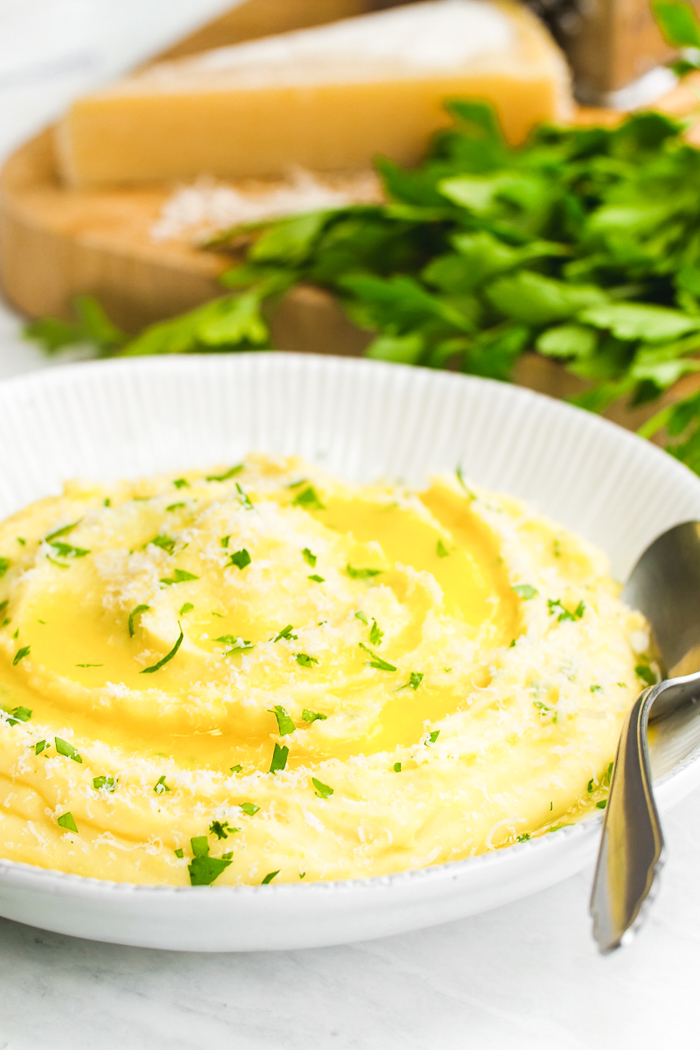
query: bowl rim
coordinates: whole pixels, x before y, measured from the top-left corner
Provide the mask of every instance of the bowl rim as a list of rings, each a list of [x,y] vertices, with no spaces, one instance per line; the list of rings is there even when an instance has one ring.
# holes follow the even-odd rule
[[[0,880],[8,879],[32,889],[41,888],[39,884],[53,883],[51,892],[73,896],[85,890],[92,896],[136,893],[141,896],[240,896],[298,893],[309,895],[373,890],[417,883],[455,881],[465,873],[503,866],[513,858],[559,850],[559,843],[593,837],[603,822],[603,814],[587,815],[575,823],[558,827],[554,838],[551,832],[505,847],[494,848],[477,855],[395,872],[355,878],[319,880],[308,882],[203,886],[140,883],[87,876],[0,857]],[[700,478],[682,463],[639,435],[584,409],[525,387],[484,377],[364,358],[282,351],[246,351],[233,354],[208,353],[173,356],[155,356],[79,361],[0,379],[0,399],[24,387],[62,385],[91,372],[162,372],[211,368],[251,359],[263,362],[274,360],[282,365],[365,371],[382,370],[409,376],[419,373],[442,385],[461,383],[467,386],[498,388],[499,395],[536,406],[543,405],[563,418],[573,413],[590,429],[614,432],[616,440],[630,448],[644,446],[646,454],[664,463],[666,470],[700,486]],[[663,799],[667,785],[676,784],[682,789],[682,777],[700,762],[700,745],[654,784]]]

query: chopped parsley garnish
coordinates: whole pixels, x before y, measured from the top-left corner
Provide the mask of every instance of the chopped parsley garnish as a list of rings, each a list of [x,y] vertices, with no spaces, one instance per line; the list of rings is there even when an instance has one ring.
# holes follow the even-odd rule
[[[171,512],[186,506],[185,502],[177,502],[169,505],[165,508],[167,512]]]
[[[325,578],[324,578],[316,574],[307,576],[308,579],[314,582],[321,583],[325,582]]]
[[[178,848],[173,851],[175,856],[179,859],[182,859],[184,856],[184,852],[182,848]]]
[[[602,690],[602,686],[598,684],[592,684],[590,687],[590,692],[592,693],[601,692]]]
[[[315,794],[319,797],[323,799],[330,797],[334,793],[334,789],[314,777],[311,777],[312,783],[315,789]]]
[[[594,787],[594,780],[595,779],[591,778],[588,783],[587,788],[587,792],[589,793],[593,793]]]
[[[299,873],[299,879],[302,880],[304,879],[306,875],[306,871]]]
[[[32,715],[32,710],[23,706],[19,706],[9,712],[8,711],[9,716],[8,721],[9,725],[13,726],[19,722],[26,722],[30,720]]]
[[[81,548],[59,541],[52,541],[49,545],[55,549],[59,557],[72,558],[79,558],[88,555],[91,551]]]
[[[160,582],[168,586],[199,579],[199,577],[185,570],[175,568],[173,577],[165,578],[161,578]]]
[[[55,737],[55,747],[58,754],[69,758],[78,763],[82,764],[82,759],[76,748],[73,745],[59,737]]]
[[[315,664],[319,664],[319,660],[316,658],[304,653],[299,653],[295,655],[296,662],[301,666],[306,667],[311,667]]]
[[[70,567],[68,565],[57,561],[49,555],[47,553],[46,557],[49,562],[60,569],[66,570]]]
[[[180,631],[179,637],[171,650],[159,661],[154,665],[144,669],[139,673],[153,673],[159,670],[169,662],[176,654],[182,643],[184,636],[182,629],[179,623],[178,624]]]
[[[81,668],[94,668],[103,667],[105,664],[89,663],[81,663],[74,666]]]
[[[370,660],[366,662],[366,665],[384,671],[395,672],[398,668],[382,659],[378,654],[362,643],[359,643],[359,647],[365,651],[371,658]]]
[[[309,548],[304,548],[301,553],[304,559],[308,565],[312,568],[316,566],[317,556],[314,555]]]
[[[458,466],[455,471],[455,473],[461,486],[465,492],[471,500],[475,500],[476,496],[468,486],[465,480],[461,466]]]
[[[241,810],[247,815],[251,816],[255,815],[259,811],[260,807],[250,802],[245,802],[240,805]]]
[[[11,637],[15,640],[18,638],[19,632],[19,628],[17,628]]]
[[[268,873],[263,879],[261,885],[267,885],[279,874],[281,869]]]
[[[176,541],[174,538],[160,534],[147,542],[144,546],[145,547],[152,545],[164,550],[169,554],[172,554]]]
[[[49,746],[45,740],[41,740],[36,743],[34,748],[36,756],[40,754]]]
[[[101,775],[93,779],[93,788],[96,790],[100,790],[105,789],[111,793],[115,792],[117,785],[117,778],[105,775]]]
[[[308,486],[297,494],[292,502],[292,506],[299,506],[308,510],[320,510],[325,509],[324,505],[321,501],[313,486]]]
[[[366,625],[369,625],[366,615],[361,611],[359,610],[354,613],[354,616]]]
[[[66,812],[56,819],[58,826],[75,833],[78,833],[77,826],[71,812]]]
[[[649,686],[655,685],[657,680],[656,676],[650,666],[646,664],[640,664],[635,667],[635,674]]]
[[[242,488],[239,483],[236,483],[236,487],[238,494],[239,501],[245,509],[253,509],[253,504],[248,496]]]
[[[189,487],[189,482],[184,478],[180,478],[173,480],[173,485],[178,489],[185,487]]]
[[[296,640],[297,636],[292,633],[294,629],[293,625],[289,624],[283,629],[273,638],[273,642],[278,642],[281,640]]]
[[[421,683],[424,677],[423,673],[411,672],[408,684],[408,686],[414,690],[417,690]]]
[[[440,734],[440,730],[435,730],[430,733],[428,739],[429,743],[434,743],[438,738]]]
[[[209,856],[209,846],[206,836],[200,836],[190,839],[193,856],[192,862],[188,865],[188,869],[192,886],[202,886],[211,885],[231,863],[233,854],[226,854],[219,858],[213,858]]]
[[[230,537],[230,533],[229,535],[226,535],[221,538],[221,547],[224,548],[228,548],[229,544]]]
[[[607,800],[601,800],[596,803],[596,808],[603,809],[605,809],[607,804]]]
[[[28,656],[30,652],[31,646],[27,645],[20,648],[16,653],[14,657],[12,662],[12,666],[16,666],[20,661]]]
[[[393,770],[398,773],[402,771],[402,763],[400,762],[395,762],[393,766]]]
[[[442,539],[438,538],[437,543],[436,552],[438,557],[443,558],[449,556],[449,552],[445,546]]]
[[[312,723],[316,720],[327,720],[327,715],[317,712],[311,711],[307,709],[303,709],[302,714],[302,720],[308,723]]]
[[[248,640],[240,639],[231,635],[223,635],[214,640],[230,646],[231,648],[227,649],[225,655],[229,655],[249,651],[255,648],[255,644]]]
[[[531,837],[529,833],[525,833],[518,836],[517,837],[516,841],[518,842],[522,842],[530,840],[530,836]]]
[[[181,608],[179,615],[184,615],[190,612],[194,609],[194,605],[189,602],[185,602]]]
[[[365,579],[374,577],[382,573],[384,570],[372,568],[355,568],[348,563],[346,566],[346,571],[351,578]]]
[[[611,783],[614,765],[614,762],[610,762],[604,774],[601,782],[603,787],[609,787]]]
[[[162,775],[154,786],[153,790],[156,794],[160,795],[171,791],[171,788],[165,783],[166,775]]]
[[[235,565],[240,570],[242,570],[251,564],[251,558],[248,551],[244,548],[230,555],[230,565]]]
[[[216,481],[217,482],[223,482],[239,474],[244,468],[244,464],[241,463],[231,468],[227,471],[219,475],[208,475],[205,480],[208,482]]]
[[[373,619],[369,638],[371,645],[379,645],[384,637],[384,633],[378,626],[376,620]]]
[[[585,605],[582,599],[573,612],[566,609],[559,600],[548,599],[547,603],[550,615],[556,615],[558,611],[557,620],[559,622],[568,620],[573,621],[581,619],[585,611]]]
[[[11,563],[9,559],[4,557],[0,557],[0,577],[4,576],[9,568]]]
[[[537,596],[538,592],[536,588],[529,584],[514,585],[512,588],[523,600],[529,600]]]
[[[279,735],[281,736],[290,734],[295,732],[296,726],[282,705],[275,705],[272,709],[268,709],[269,713],[273,713],[277,720]]]
[[[208,830],[220,840],[226,839],[229,833],[233,833],[236,829],[230,828],[230,827],[227,821],[221,822],[213,820]]]
[[[146,604],[139,604],[131,612],[128,619],[128,629],[130,637],[133,637],[135,632],[135,621],[136,617],[149,610],[151,607]]]
[[[274,773],[284,770],[289,752],[289,748],[288,747],[275,744],[269,772]]]
[[[0,616],[2,616],[5,612],[7,608],[9,603],[9,599],[6,599],[1,602],[0,603]]]
[[[16,541],[22,546],[26,546],[26,541],[24,538],[20,537],[16,537]]]
[[[230,771],[236,773],[242,772],[242,768],[243,768],[241,764],[237,764],[232,767],[230,767]]]
[[[59,537],[67,535],[73,531],[80,523],[82,519],[78,519],[77,521],[62,527],[45,536],[45,542],[50,543]]]

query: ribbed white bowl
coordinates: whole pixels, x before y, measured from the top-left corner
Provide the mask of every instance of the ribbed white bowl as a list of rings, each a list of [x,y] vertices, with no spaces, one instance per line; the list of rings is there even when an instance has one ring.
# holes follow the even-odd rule
[[[617,578],[624,578],[645,546],[660,532],[683,520],[700,517],[700,479],[650,444],[594,416],[524,390],[480,379],[361,360],[286,354],[245,354],[80,364],[0,383],[0,517],[58,489],[70,477],[109,479],[233,462],[250,450],[302,455],[349,479],[366,480],[389,475],[420,485],[431,472],[461,466],[466,476],[480,484],[515,494],[605,549]],[[595,855],[600,818],[528,842],[465,861],[385,877],[344,882],[233,888],[145,887],[89,879],[0,860],[0,914],[32,925],[79,936],[141,946],[200,951],[255,950],[324,945],[402,932],[478,912],[532,893],[577,871]],[[699,721],[687,715],[667,725],[655,756],[661,810],[700,783]]]

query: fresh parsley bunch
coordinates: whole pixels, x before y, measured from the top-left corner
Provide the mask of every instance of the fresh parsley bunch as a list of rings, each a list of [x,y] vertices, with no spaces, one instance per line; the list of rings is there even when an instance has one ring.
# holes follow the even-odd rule
[[[514,150],[505,143],[492,108],[484,101],[460,100],[447,105],[455,124],[435,137],[426,160],[410,171],[382,157],[376,162],[388,203],[322,210],[226,232],[215,240],[218,250],[239,242],[242,231],[252,238],[244,260],[220,278],[230,293],[182,316],[154,325],[129,342],[81,299],[82,316],[72,337],[64,322],[36,321],[27,330],[51,349],[89,335],[86,317],[100,336],[92,340],[101,353],[142,354],[267,348],[271,342],[263,310],[300,282],[330,289],[355,323],[375,335],[366,352],[370,357],[509,380],[518,357],[527,349],[555,359],[587,385],[575,402],[597,412],[623,397],[633,406],[656,399],[683,375],[700,370],[700,180],[700,151],[683,141],[684,123],[655,112],[633,114],[614,127],[538,127],[525,145]],[[699,401],[692,398],[652,423],[682,440],[670,450],[700,470]]]

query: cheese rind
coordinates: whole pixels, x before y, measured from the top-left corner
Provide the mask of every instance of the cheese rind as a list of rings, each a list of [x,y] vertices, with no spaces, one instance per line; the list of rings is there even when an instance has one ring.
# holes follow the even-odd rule
[[[523,140],[536,122],[567,116],[568,82],[564,60],[536,18],[508,0],[433,0],[425,3],[208,52],[196,57],[160,64],[75,102],[57,130],[58,153],[63,178],[72,185],[85,187],[109,184],[191,178],[204,173],[224,178],[283,174],[294,164],[325,171],[365,168],[379,152],[404,165],[418,162],[433,132],[450,122],[443,108],[446,98],[474,96],[492,100],[507,138],[514,144]]]

